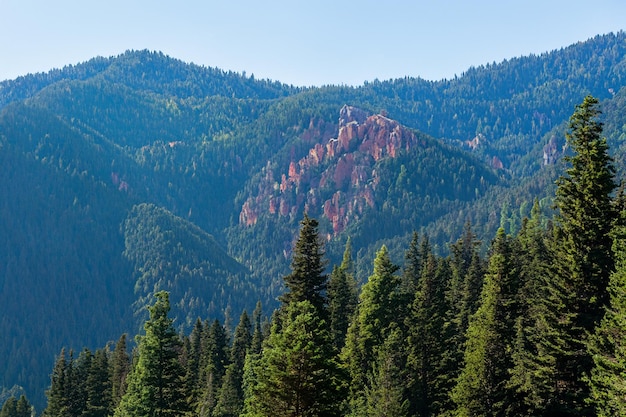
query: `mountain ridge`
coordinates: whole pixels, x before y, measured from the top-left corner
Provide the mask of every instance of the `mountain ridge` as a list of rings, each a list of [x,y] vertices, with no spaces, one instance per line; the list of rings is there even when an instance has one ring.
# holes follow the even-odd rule
[[[550,187],[559,167],[560,152],[553,153],[556,163],[544,166],[543,149],[561,149],[565,120],[586,93],[603,99],[609,141],[622,161],[626,73],[626,33],[604,35],[554,52],[471,69],[457,79],[434,82],[413,78],[367,83],[360,87],[330,86],[304,89],[184,63],[152,51],[131,51],[114,58],[98,58],[79,65],[0,83],[0,181],[3,198],[0,227],[0,265],[2,331],[13,343],[0,344],[0,353],[12,364],[1,376],[0,386],[22,385],[40,405],[51,362],[61,347],[103,346],[124,331],[134,333],[140,317],[132,315],[148,303],[151,294],[165,287],[172,292],[177,324],[187,327],[197,316],[223,317],[227,308],[252,311],[258,299],[270,310],[281,292],[300,218],[305,210],[318,217],[331,264],[340,260],[348,236],[354,248],[358,280],[367,278],[374,252],[384,243],[399,265],[412,231],[430,235],[433,246],[441,252],[460,235],[467,220],[484,242],[502,225],[513,233],[536,197],[545,211],[550,211]],[[240,214],[249,200],[261,207],[254,213]],[[135,243],[125,256],[125,238],[132,238]],[[35,336],[43,340],[36,348],[27,349]],[[480,137],[473,150],[464,143]],[[153,232],[152,245],[140,245]],[[71,313],[61,314],[60,304]]]

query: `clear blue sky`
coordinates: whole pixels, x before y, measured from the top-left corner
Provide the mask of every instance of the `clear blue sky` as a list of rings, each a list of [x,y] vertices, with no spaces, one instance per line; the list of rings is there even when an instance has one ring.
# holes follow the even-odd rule
[[[0,80],[79,63],[96,56],[115,56],[129,49],[157,50],[184,61],[248,74],[296,85],[348,84],[359,85],[366,81],[412,76],[433,80],[453,77],[471,67],[533,53],[538,54],[570,45],[597,35],[626,29],[626,1],[622,0],[493,0],[387,0],[379,1],[361,0],[175,0],[0,0]]]

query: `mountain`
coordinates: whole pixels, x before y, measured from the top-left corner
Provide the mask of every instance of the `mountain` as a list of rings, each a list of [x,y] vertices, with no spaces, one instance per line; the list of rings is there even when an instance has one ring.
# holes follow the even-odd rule
[[[187,330],[196,318],[213,319],[252,310],[259,299],[270,312],[282,290],[282,278],[288,271],[293,243],[304,211],[319,219],[331,265],[340,261],[346,239],[351,237],[359,280],[367,278],[376,250],[385,242],[394,260],[400,264],[413,229],[428,234],[438,251],[446,252],[448,243],[457,239],[468,220],[483,242],[501,225],[514,232],[536,197],[549,212],[551,189],[563,153],[565,121],[587,93],[602,99],[606,133],[617,161],[624,161],[626,74],[626,33],[604,35],[555,51],[472,68],[457,78],[435,82],[414,78],[370,82],[359,87],[331,86],[305,89],[185,63],[157,52],[135,51],[0,83],[0,333],[0,352],[7,365],[0,377],[2,387],[23,386],[34,403],[41,407],[51,363],[63,346],[75,349],[101,347],[124,332],[135,334],[155,291],[168,289],[178,329]]]

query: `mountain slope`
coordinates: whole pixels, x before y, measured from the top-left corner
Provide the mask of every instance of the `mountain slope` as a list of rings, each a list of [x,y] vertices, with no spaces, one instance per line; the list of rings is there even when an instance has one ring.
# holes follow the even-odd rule
[[[445,252],[447,243],[457,238],[468,218],[483,241],[501,224],[514,231],[536,196],[549,211],[550,186],[559,169],[564,123],[586,93],[603,98],[608,138],[623,162],[626,67],[626,34],[604,35],[557,51],[470,69],[457,79],[432,82],[411,78],[369,83],[359,87],[296,88],[210,68],[189,65],[156,52],[136,51],[0,83],[0,285],[0,332],[5,335],[0,352],[10,365],[0,377],[2,386],[22,385],[40,406],[52,358],[63,347],[100,347],[124,331],[135,333],[144,307],[156,289],[168,288],[179,326],[187,326],[199,315],[206,318],[220,317],[228,305],[236,315],[244,307],[251,311],[259,298],[271,310],[282,287],[299,221],[305,210],[318,219],[331,263],[340,259],[346,238],[351,237],[360,280],[366,279],[375,252],[383,242],[399,264],[412,230],[427,232],[438,251]]]

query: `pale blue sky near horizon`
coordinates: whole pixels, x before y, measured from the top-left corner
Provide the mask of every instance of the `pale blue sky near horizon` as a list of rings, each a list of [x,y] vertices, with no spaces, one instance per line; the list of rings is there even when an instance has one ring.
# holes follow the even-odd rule
[[[116,56],[127,50],[147,49],[161,52],[183,61],[237,72],[300,86],[343,85],[361,85],[364,81],[385,80],[407,76],[438,80],[460,75],[469,68],[516,57],[552,51],[598,35],[626,30],[626,0],[569,1],[557,0],[498,1],[494,0],[387,1],[355,0],[333,1],[267,0],[263,2],[248,0],[180,0],[176,1],[118,0],[101,1],[81,0],[0,0],[0,81],[80,63],[97,56]]]

